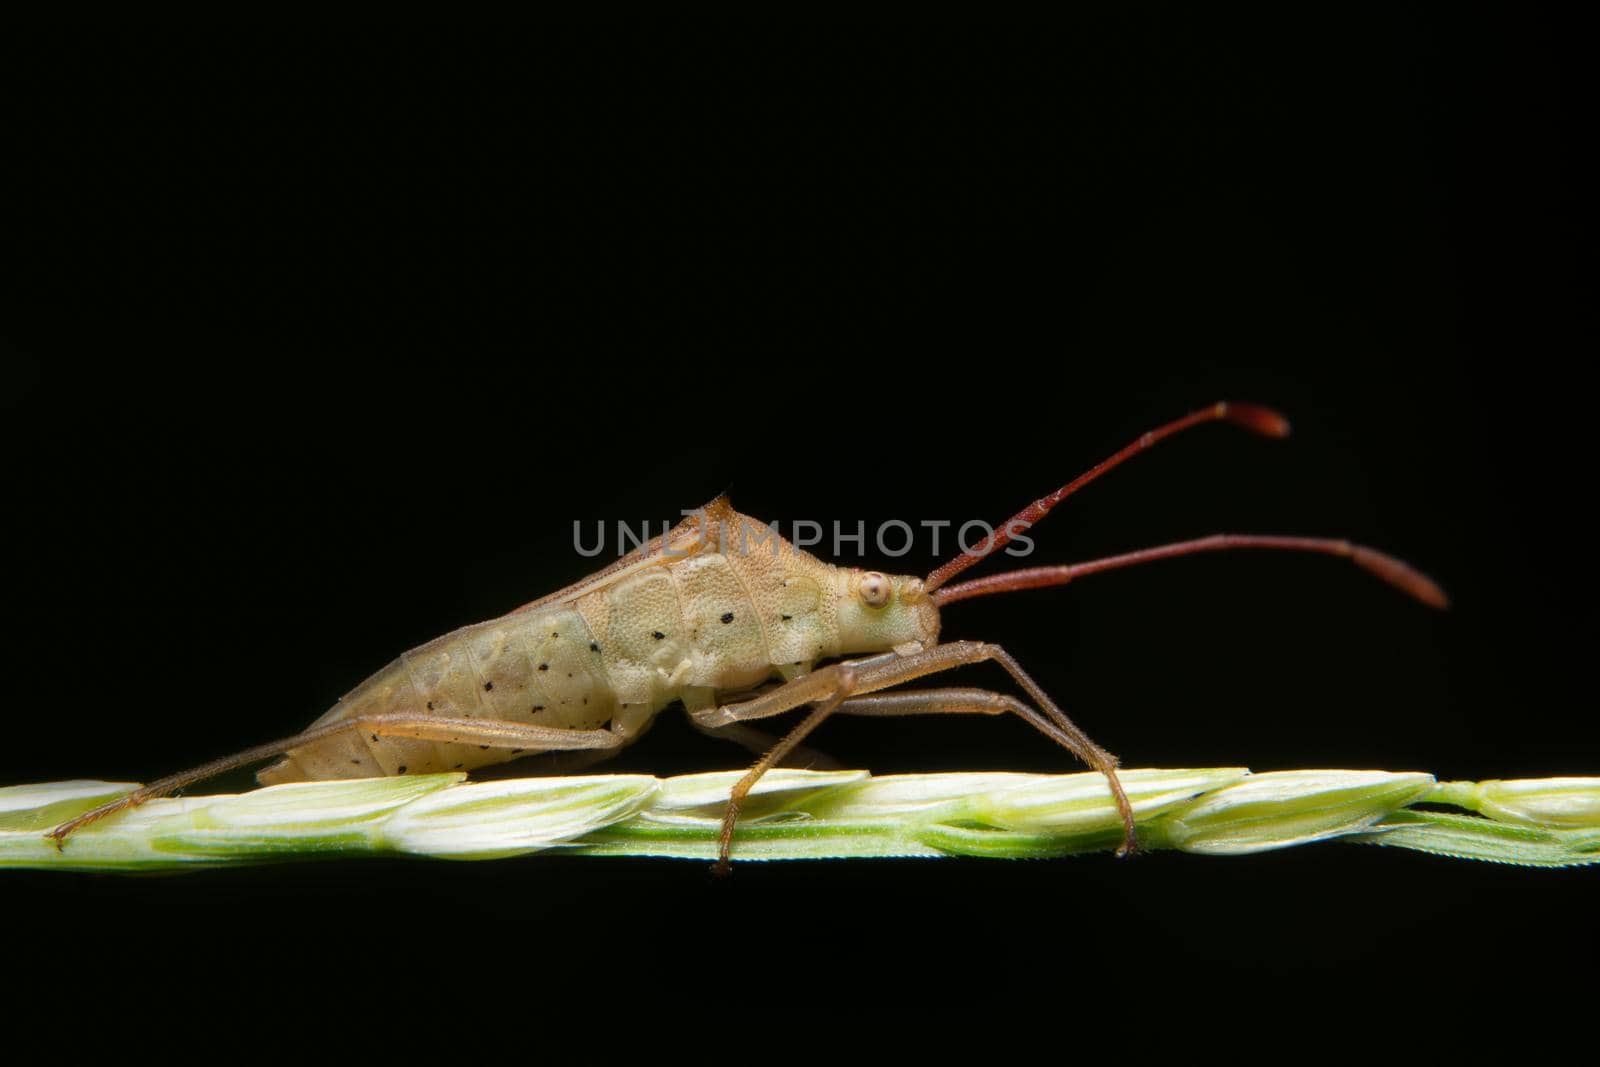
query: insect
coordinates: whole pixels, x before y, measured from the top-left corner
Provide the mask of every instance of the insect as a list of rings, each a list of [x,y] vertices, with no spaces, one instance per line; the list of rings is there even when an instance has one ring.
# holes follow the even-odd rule
[[[1217,403],[1151,431],[1059,489],[1025,507],[976,546],[920,578],[832,565],[796,548],[719,497],[671,530],[590,577],[507,615],[454,631],[403,655],[363,682],[302,733],[162,779],[59,825],[48,834],[60,846],[76,828],[245,764],[276,758],[257,775],[262,784],[468,770],[533,754],[572,753],[604,758],[636,740],[663,709],[679,702],[698,729],[738,739],[750,723],[805,706],[810,710],[732,789],[721,829],[718,869],[726,872],[740,806],[754,784],[831,715],[1014,714],[1103,774],[1121,817],[1123,855],[1137,848],[1133,812],[1117,775],[1118,760],[1079,729],[1003,647],[975,640],[940,641],[942,608],[968,598],[1064,584],[1082,576],[1150,561],[1216,550],[1275,549],[1343,556],[1421,601],[1442,609],[1448,601],[1436,583],[1396,558],[1346,541],[1283,536],[1222,534],[1075,564],[1017,570],[951,585],[951,579],[1008,544],[1073,493],[1138,453],[1191,427],[1221,420],[1272,438],[1288,434],[1287,420],[1256,405]],[[923,678],[986,660],[1002,666],[1027,698],[975,688],[896,688]]]

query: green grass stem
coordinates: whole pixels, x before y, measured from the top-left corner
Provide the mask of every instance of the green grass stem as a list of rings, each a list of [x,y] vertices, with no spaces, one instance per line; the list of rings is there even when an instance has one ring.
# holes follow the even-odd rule
[[[741,771],[659,779],[641,774],[468,782],[460,773],[276,786],[241,794],[160,799],[81,829],[59,851],[44,833],[60,822],[133,788],[127,784],[82,781],[0,788],[0,868],[143,872],[377,854],[466,860],[502,858],[546,851],[572,856],[648,856],[711,861],[726,797]],[[1254,774],[1242,768],[1123,770],[1143,847],[1226,857],[1339,839],[1500,863],[1558,867],[1600,862],[1600,778],[1441,783],[1421,772],[1306,770]],[[734,847],[736,861],[881,857],[1041,858],[1114,849],[1122,837],[1106,781],[1097,774],[946,773],[874,777],[864,771],[823,772],[779,770],[762,779],[746,806]]]

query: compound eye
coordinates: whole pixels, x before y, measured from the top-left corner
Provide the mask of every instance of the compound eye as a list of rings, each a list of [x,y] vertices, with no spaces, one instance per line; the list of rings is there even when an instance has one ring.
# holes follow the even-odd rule
[[[891,583],[886,576],[878,572],[868,572],[862,575],[858,587],[860,598],[869,607],[881,607],[888,602],[891,592]]]

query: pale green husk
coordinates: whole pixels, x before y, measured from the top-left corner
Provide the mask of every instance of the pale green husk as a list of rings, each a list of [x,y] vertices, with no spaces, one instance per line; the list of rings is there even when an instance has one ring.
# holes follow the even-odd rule
[[[651,856],[711,860],[728,792],[741,771],[661,779],[637,774],[473,782],[448,774],[276,786],[243,794],[157,800],[81,829],[59,850],[43,835],[54,825],[133,788],[127,784],[82,781],[0,788],[0,867],[135,872],[377,854],[484,860],[552,850],[567,855]],[[1600,862],[1600,778],[1441,783],[1421,772],[1310,770],[1253,774],[1242,768],[1121,771],[1137,819],[1141,846],[1209,855],[1240,855],[1335,839],[1418,850],[1447,856],[1535,866],[1571,866]],[[913,857],[1039,858],[1114,849],[1121,841],[1121,826],[1106,783],[1099,774],[950,773],[873,777],[865,771],[820,772],[781,770],[766,775],[747,802],[733,849],[735,860]]]

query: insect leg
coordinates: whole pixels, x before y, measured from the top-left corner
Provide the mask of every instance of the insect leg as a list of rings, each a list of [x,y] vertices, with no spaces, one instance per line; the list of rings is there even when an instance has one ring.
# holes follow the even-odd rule
[[[698,726],[716,729],[730,724],[774,716],[827,697],[836,692],[841,671],[848,669],[856,673],[866,668],[890,664],[903,658],[891,652],[828,666],[799,677],[752,698],[737,703],[689,711],[691,720]]]
[[[1125,856],[1137,850],[1137,841],[1131,805],[1116,773],[1118,758],[1099,746],[1071,721],[1011,655],[999,645],[973,641],[955,641],[903,657],[898,661],[868,668],[859,690],[864,693],[958,666],[991,660],[1004,668],[1031,699],[1053,728],[1048,734],[1106,777],[1124,824],[1124,842],[1118,851]]]
[[[1009,695],[977,688],[947,688],[924,690],[912,690],[849,698],[838,707],[838,714],[878,717],[891,717],[930,714],[981,714],[990,715],[1015,714],[1045,735],[1091,763],[1090,758],[1080,751],[1082,736],[1080,731],[1069,733],[1029,705]],[[1114,763],[1116,759],[1101,752]]]
[[[875,717],[894,717],[929,714],[975,714],[998,715],[1013,713],[1028,717],[1030,713],[1041,723],[1049,722],[1029,706],[1006,694],[977,688],[940,688],[920,690],[908,690],[854,697],[845,701],[838,710],[839,714]]]
[[[775,715],[804,703],[810,703],[836,693],[835,671],[850,669],[855,687],[849,695],[865,695],[948,669],[988,661],[996,662],[1012,676],[1051,727],[1046,733],[1106,777],[1124,823],[1125,841],[1119,853],[1126,856],[1136,850],[1136,837],[1131,806],[1116,774],[1117,758],[1096,744],[1066,716],[1011,655],[998,645],[972,641],[955,641],[903,656],[895,653],[854,661],[816,671],[752,700],[702,713],[699,720],[710,725]]]
[[[67,836],[84,825],[234,769],[278,755],[347,730],[367,731],[374,735],[456,743],[474,743],[499,748],[540,748],[554,750],[617,748],[630,738],[625,732],[608,730],[570,730],[492,719],[455,718],[410,714],[386,714],[359,717],[331,722],[286,739],[256,746],[156,781],[61,824],[47,834],[61,849]]]
[[[732,836],[743,799],[764,774],[783,759],[855,690],[855,675],[849,663],[825,669],[832,674],[828,681],[832,688],[831,694],[822,699],[805,718],[765,754],[733,787],[720,831],[718,860],[713,869],[719,876],[728,874]],[[806,679],[802,677],[774,692],[780,692],[803,683]]]

